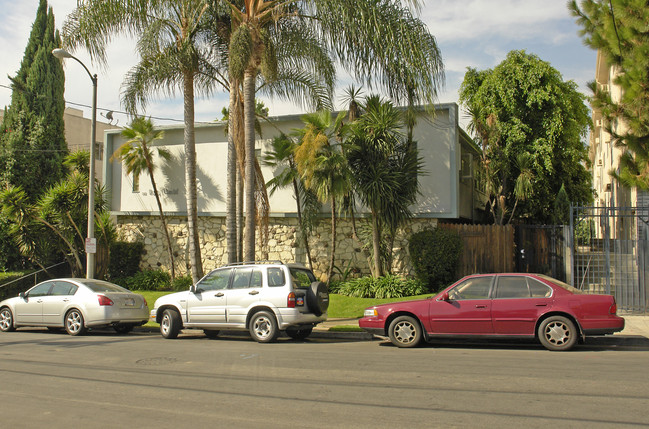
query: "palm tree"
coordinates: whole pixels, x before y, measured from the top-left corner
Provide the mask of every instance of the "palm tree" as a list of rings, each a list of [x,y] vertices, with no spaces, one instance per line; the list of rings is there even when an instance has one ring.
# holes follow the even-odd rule
[[[410,103],[433,102],[443,78],[443,67],[440,53],[435,40],[426,27],[401,0],[360,0],[353,2],[342,0],[315,0],[296,2],[292,0],[244,0],[243,4],[233,1],[223,0],[231,6],[233,27],[230,43],[230,59],[229,66],[230,78],[242,81],[243,89],[246,165],[246,204],[247,208],[245,250],[246,258],[254,258],[254,188],[253,177],[254,136],[253,127],[255,87],[260,71],[266,80],[273,81],[277,68],[277,50],[270,35],[275,28],[308,22],[310,30],[331,53],[331,57],[337,61],[357,78],[385,91],[392,99]],[[413,0],[411,4],[417,7],[421,2]]]
[[[182,91],[184,102],[185,183],[188,218],[189,253],[192,279],[196,282],[202,277],[203,272],[198,230],[195,139],[194,124],[194,92],[197,87],[206,88],[212,85],[214,77],[222,74],[208,60],[215,51],[203,40],[218,40],[217,27],[214,23],[212,15],[208,13],[209,3],[205,0],[88,0],[81,3],[67,18],[63,27],[63,43],[65,47],[72,49],[82,46],[88,50],[93,60],[106,64],[106,45],[114,34],[124,33],[136,35],[138,39],[137,46],[141,60],[125,77],[123,100],[129,112],[135,113],[138,105],[145,106],[150,95],[158,92],[173,93],[177,90]]]
[[[328,283],[332,278],[335,260],[337,225],[337,213],[340,201],[350,192],[350,178],[347,160],[342,151],[342,141],[344,112],[340,112],[335,119],[329,111],[321,111],[317,113],[303,115],[302,120],[306,126],[299,133],[301,137],[301,141],[295,152],[295,160],[297,169],[306,188],[312,191],[321,202],[329,203],[331,207],[331,230],[330,259],[326,277]]]
[[[272,149],[266,156],[264,162],[266,165],[280,170],[278,174],[266,183],[270,190],[271,197],[277,190],[292,186],[297,211],[298,223],[300,227],[299,235],[305,248],[305,250],[309,267],[313,268],[309,243],[308,239],[313,227],[313,221],[319,210],[319,205],[317,199],[310,190],[306,188],[300,178],[295,159],[295,152],[297,145],[290,137],[282,133],[281,135],[273,139],[272,144]]]
[[[167,244],[167,248],[170,262],[171,280],[175,279],[175,266],[172,246],[167,224],[154,175],[156,168],[154,161],[154,154],[167,161],[172,157],[168,150],[158,147],[154,149],[153,147],[157,141],[164,138],[164,131],[154,129],[154,125],[150,118],[136,117],[132,121],[130,126],[125,128],[121,134],[128,140],[115,151],[113,158],[124,162],[127,174],[131,174],[136,178],[140,176],[145,170],[148,173],[159,210],[160,217]]]
[[[367,97],[362,108],[363,112],[355,122],[350,125],[350,137],[346,142],[348,147],[347,154],[354,190],[360,201],[371,211],[373,260],[372,272],[375,277],[384,275],[384,269],[391,269],[391,245],[397,230],[411,215],[409,207],[415,203],[419,187],[417,177],[421,171],[421,163],[412,144],[401,131],[405,126],[406,120],[404,112],[388,101],[382,100],[377,96]],[[388,246],[382,246],[384,234],[388,236]],[[382,247],[387,247],[388,256],[382,253]]]

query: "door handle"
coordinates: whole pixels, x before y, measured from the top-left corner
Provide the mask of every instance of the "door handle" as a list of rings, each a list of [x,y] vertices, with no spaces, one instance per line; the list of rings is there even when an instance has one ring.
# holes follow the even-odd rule
[[[537,307],[543,307],[547,306],[547,304],[536,304]]]
[[[259,292],[255,290],[252,291],[248,293],[251,295],[255,295],[259,294]]]
[[[63,299],[63,302],[69,302],[69,299],[65,298],[67,299]]]
[[[220,292],[214,295],[217,297],[223,297],[224,295],[225,294]]]
[[[474,307],[479,308],[487,308],[487,305],[477,305]]]

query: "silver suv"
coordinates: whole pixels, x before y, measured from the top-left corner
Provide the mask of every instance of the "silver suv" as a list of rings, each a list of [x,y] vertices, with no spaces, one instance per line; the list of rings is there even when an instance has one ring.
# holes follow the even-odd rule
[[[176,338],[180,330],[186,328],[203,329],[208,338],[217,336],[220,330],[248,330],[253,339],[259,342],[273,342],[282,330],[293,339],[303,339],[310,335],[314,326],[326,320],[329,301],[328,289],[324,283],[317,281],[312,271],[299,264],[287,264],[277,261],[255,262],[232,264],[213,270],[194,285],[187,291],[170,294],[157,299],[149,317],[159,323],[162,336],[169,339]]]

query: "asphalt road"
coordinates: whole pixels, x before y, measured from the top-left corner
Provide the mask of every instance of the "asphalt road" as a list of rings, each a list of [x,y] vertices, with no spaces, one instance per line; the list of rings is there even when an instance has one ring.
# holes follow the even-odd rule
[[[295,342],[285,339],[273,344],[258,344],[244,336],[226,336],[212,341],[199,333],[182,335],[178,340],[163,340],[158,334],[138,333],[122,336],[107,331],[76,337],[34,329],[0,334],[0,427],[11,428],[103,428],[158,428],[185,427],[268,428],[305,427],[321,428],[472,427],[589,427],[647,427],[649,423],[649,347],[581,346],[571,352],[552,353],[535,344],[491,344],[443,343],[410,350],[396,348],[382,341],[350,341],[323,339]]]

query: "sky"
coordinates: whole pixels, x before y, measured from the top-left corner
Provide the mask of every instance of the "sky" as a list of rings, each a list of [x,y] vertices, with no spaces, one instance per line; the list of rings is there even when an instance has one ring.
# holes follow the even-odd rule
[[[467,68],[490,69],[499,64],[511,50],[524,50],[548,62],[562,74],[564,79],[576,82],[582,92],[588,96],[586,83],[594,79],[596,52],[583,45],[575,19],[570,14],[564,0],[426,0],[419,15],[435,37],[442,53],[446,78],[445,85],[439,95],[439,103],[458,102],[458,90]],[[39,0],[0,0],[0,57],[0,108],[11,103],[10,81],[7,76],[14,76],[19,68],[38,7]],[[128,122],[128,117],[121,113],[124,109],[120,104],[120,87],[126,72],[137,63],[134,40],[119,37],[109,45],[108,57],[109,67],[103,69],[91,62],[89,56],[81,49],[73,54],[98,76],[98,121],[109,122],[104,116],[110,111],[114,111],[112,124],[123,126]],[[65,97],[67,106],[84,110],[84,117],[91,118],[92,83],[84,68],[69,58],[65,63],[66,83]],[[181,92],[174,97],[160,96],[149,103],[146,113],[159,125],[182,124],[183,110]],[[207,98],[197,96],[195,106],[196,122],[208,122],[221,118],[221,110],[228,105],[227,93],[216,93]],[[302,108],[289,102],[262,98],[273,116],[304,113]],[[74,0],[48,0],[55,14],[56,27],[60,29],[67,16],[77,4]],[[341,91],[351,83],[341,76],[338,89]],[[343,108],[341,100],[335,99],[336,108]],[[461,113],[460,121],[464,124],[466,120]]]

